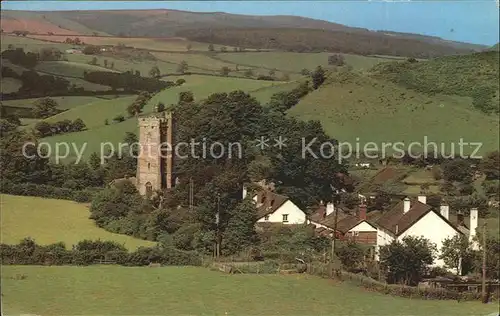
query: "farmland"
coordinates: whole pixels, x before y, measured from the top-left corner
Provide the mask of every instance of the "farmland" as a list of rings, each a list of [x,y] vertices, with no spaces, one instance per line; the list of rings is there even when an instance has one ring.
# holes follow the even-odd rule
[[[435,301],[414,300],[381,295],[362,290],[347,283],[333,283],[317,277],[302,275],[293,276],[275,275],[227,275],[201,268],[190,267],[142,268],[129,268],[112,266],[70,267],[7,266],[3,268],[2,279],[3,308],[6,314],[71,315],[77,313],[89,315],[99,314],[114,315],[164,314],[179,315],[272,315],[277,313],[285,315],[367,315],[486,315],[497,310],[497,306],[481,304],[477,302]],[[25,279],[16,279],[16,275],[24,275]],[[45,291],[40,291],[40,287],[46,287]],[[190,294],[187,304],[186,293]]]
[[[151,246],[155,243],[133,238],[128,236],[111,233],[97,227],[93,221],[88,218],[90,214],[87,206],[74,202],[62,200],[40,198],[8,195],[0,194],[1,210],[1,235],[2,243],[11,244],[16,244],[24,238],[29,237],[33,238],[38,244],[45,245],[58,242],[64,242],[68,248],[82,240],[87,239],[95,240],[99,239],[113,241],[122,244],[130,250],[134,250],[141,246]]]

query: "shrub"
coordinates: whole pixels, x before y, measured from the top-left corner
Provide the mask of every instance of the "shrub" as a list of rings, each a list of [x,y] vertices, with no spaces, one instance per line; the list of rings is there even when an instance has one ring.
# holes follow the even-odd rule
[[[117,116],[113,118],[113,121],[117,123],[125,121],[125,119],[124,115],[117,115]]]
[[[13,183],[7,180],[3,180],[0,184],[0,192],[7,194],[26,196],[36,196],[41,197],[62,199],[71,200],[78,202],[86,203],[91,201],[96,192],[88,189],[82,190],[76,190],[68,188],[62,188],[46,185],[31,183]]]
[[[185,83],[186,82],[185,79],[180,78],[180,80],[179,78],[176,82],[176,85],[179,86]]]

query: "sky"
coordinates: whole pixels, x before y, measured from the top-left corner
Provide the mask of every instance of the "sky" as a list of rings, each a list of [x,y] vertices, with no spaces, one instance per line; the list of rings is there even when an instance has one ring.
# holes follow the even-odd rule
[[[357,1],[348,1],[2,1],[2,10],[31,10],[42,11],[65,10],[150,9],[172,9],[202,12],[223,12],[254,15],[295,15],[330,21],[350,26],[359,27],[375,30],[386,30],[438,36],[445,39],[479,44],[492,45],[499,42],[499,12],[498,1],[493,0],[419,1]]]

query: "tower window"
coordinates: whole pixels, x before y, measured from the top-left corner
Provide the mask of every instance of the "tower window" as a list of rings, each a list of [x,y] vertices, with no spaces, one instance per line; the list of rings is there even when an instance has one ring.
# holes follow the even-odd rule
[[[150,170],[151,165],[152,164],[148,163],[148,170]]]

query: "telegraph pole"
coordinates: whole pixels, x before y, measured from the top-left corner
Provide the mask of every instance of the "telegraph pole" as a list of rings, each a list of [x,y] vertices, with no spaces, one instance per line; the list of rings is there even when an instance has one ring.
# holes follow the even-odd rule
[[[482,293],[483,303],[487,303],[486,290],[486,258],[487,254],[486,247],[486,237],[487,239],[486,232],[486,221],[483,225],[482,234],[483,236],[482,245]]]

